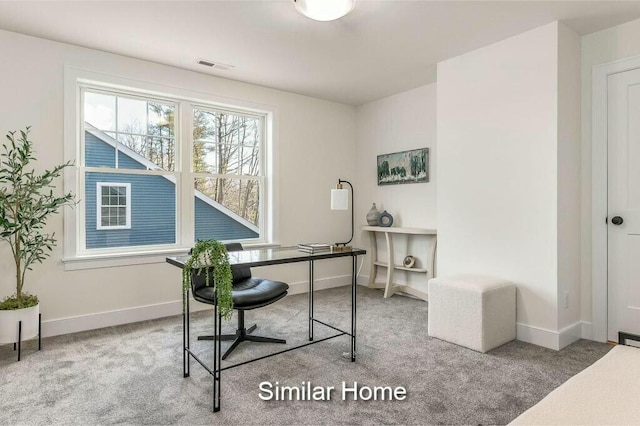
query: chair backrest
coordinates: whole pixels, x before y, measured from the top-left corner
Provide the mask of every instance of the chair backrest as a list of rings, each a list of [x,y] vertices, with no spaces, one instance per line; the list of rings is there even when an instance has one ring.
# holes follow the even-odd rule
[[[233,284],[242,281],[252,278],[251,270],[249,267],[233,266],[232,265]],[[203,270],[199,275],[195,270],[192,273],[191,285],[194,292],[199,289],[206,286],[206,271]],[[240,251],[244,249],[241,243],[230,243],[225,245],[225,246],[229,252],[236,251]],[[210,279],[213,280],[212,276]]]
[[[233,281],[234,285],[235,283],[249,279],[252,277],[251,270],[249,267],[237,266],[232,266]],[[238,251],[242,251],[243,247],[241,243],[230,243],[225,245],[225,246],[229,252]]]

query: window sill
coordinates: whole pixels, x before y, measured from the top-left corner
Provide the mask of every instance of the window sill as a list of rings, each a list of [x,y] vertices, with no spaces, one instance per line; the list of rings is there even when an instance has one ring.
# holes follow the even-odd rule
[[[127,266],[160,263],[166,262],[166,257],[171,256],[176,256],[185,255],[189,249],[174,249],[174,250],[133,253],[125,253],[105,254],[80,256],[63,259],[64,269],[67,271]]]
[[[62,259],[65,271],[105,268],[149,264],[166,263],[166,257],[187,255],[188,249],[171,249],[169,250],[157,250],[148,252],[130,253],[118,253],[87,255]],[[279,247],[278,243],[258,243],[256,244],[243,244],[246,250],[253,249],[270,248]]]

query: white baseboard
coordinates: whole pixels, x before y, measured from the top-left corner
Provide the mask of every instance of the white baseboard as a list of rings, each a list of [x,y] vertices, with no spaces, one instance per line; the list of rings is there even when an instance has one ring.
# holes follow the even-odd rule
[[[314,290],[321,290],[338,287],[350,285],[351,281],[351,275],[345,275],[341,276],[331,277],[326,278],[314,279]],[[302,281],[304,282],[289,283],[289,294],[299,294],[308,292],[308,281]]]
[[[516,323],[516,338],[518,340],[556,350],[559,350],[559,337],[557,332],[541,328],[520,323]]]
[[[65,318],[42,321],[42,336],[47,337],[90,330],[182,314],[182,301],[173,301],[164,303]],[[582,321],[576,323],[557,332],[520,323],[517,324],[517,339],[522,341],[557,350],[561,349],[581,338],[591,339],[592,333],[592,323]],[[351,279],[350,275],[332,277],[316,279],[314,283],[315,291],[349,285]],[[289,294],[297,294],[306,293],[309,284],[305,281],[290,284]],[[191,311],[210,309],[208,305],[197,303],[192,298]],[[360,285],[367,286],[369,279],[365,276],[359,276],[356,281]]]
[[[556,350],[559,350],[582,338],[590,339],[591,324],[583,321],[579,321],[558,331],[554,331],[521,323],[517,323],[516,328],[517,339],[526,342]]]
[[[591,322],[581,321],[582,327],[582,338],[586,339],[593,340],[593,327]]]
[[[182,301],[173,301],[164,303],[117,310],[52,320],[42,320],[42,337],[48,337],[96,329],[125,324],[155,319],[170,316],[182,314]],[[314,290],[320,290],[349,285],[351,278],[350,274],[336,277],[322,278],[314,280]],[[290,284],[289,294],[307,293],[308,283],[305,281]],[[199,303],[191,299],[191,312],[211,308],[207,305]]]
[[[582,322],[577,322],[567,327],[566,327],[559,331],[559,350],[582,338]]]
[[[42,322],[42,337],[47,337],[84,331],[142,321],[180,314],[182,311],[182,301],[174,301],[165,303],[111,311],[65,318],[52,320],[46,320]]]

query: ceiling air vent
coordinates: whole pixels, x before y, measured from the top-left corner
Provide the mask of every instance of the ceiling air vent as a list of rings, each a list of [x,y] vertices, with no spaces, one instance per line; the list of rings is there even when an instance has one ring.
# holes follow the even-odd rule
[[[225,64],[202,59],[198,59],[197,63],[203,66],[204,66],[215,69],[222,70],[228,70],[234,68],[234,66],[232,65]]]

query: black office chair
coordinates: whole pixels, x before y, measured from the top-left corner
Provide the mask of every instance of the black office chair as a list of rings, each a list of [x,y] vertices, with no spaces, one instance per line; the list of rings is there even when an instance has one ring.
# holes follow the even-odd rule
[[[278,281],[273,281],[261,278],[252,278],[250,268],[232,266],[233,282],[232,296],[234,308],[237,312],[238,318],[238,326],[235,334],[223,335],[219,336],[220,340],[226,341],[233,340],[233,342],[221,358],[225,359],[243,341],[261,342],[286,344],[286,340],[252,335],[250,334],[257,328],[255,324],[247,329],[244,323],[244,312],[269,305],[287,296],[288,284]],[[216,299],[213,286],[206,286],[206,279],[203,273],[199,275],[194,274],[191,281],[193,295],[195,300],[209,304],[216,304]],[[226,244],[227,251],[239,251],[244,249],[240,243]],[[199,336],[197,340],[213,340],[215,336]]]

